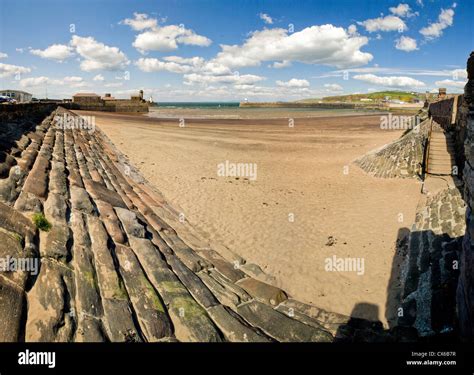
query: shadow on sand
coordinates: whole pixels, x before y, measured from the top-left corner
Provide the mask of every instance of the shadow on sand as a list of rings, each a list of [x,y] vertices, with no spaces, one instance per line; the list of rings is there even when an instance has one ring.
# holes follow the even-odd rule
[[[389,326],[385,329],[380,319],[379,306],[364,302],[356,304],[351,313],[351,317],[347,324],[340,326],[336,335],[336,342],[395,342],[438,341],[449,342],[458,340],[456,314],[456,293],[458,270],[452,268],[453,261],[457,260],[463,237],[452,238],[446,234],[436,234],[429,230],[423,231],[411,231],[406,228],[401,228],[398,233],[395,254],[393,258],[390,278],[387,287],[387,297],[385,309],[385,317]],[[406,278],[402,283],[402,268],[406,273]]]

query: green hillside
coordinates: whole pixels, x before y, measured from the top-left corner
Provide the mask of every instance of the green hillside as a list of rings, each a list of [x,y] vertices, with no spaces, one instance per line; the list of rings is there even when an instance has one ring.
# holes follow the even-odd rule
[[[321,99],[310,99],[300,100],[300,102],[304,102],[306,103],[323,101],[326,102],[359,102],[363,99],[371,99],[375,102],[385,99],[386,97],[390,97],[390,100],[398,100],[406,102],[409,102],[415,99],[424,100],[425,94],[401,91],[381,91],[377,92],[362,94],[356,94],[324,97]]]

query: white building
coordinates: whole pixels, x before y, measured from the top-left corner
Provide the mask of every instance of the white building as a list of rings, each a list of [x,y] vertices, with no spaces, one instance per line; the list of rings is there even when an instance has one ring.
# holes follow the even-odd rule
[[[0,90],[0,95],[2,96],[6,96],[16,100],[18,103],[22,103],[29,102],[32,100],[32,94],[23,91],[15,90],[11,90],[5,89],[7,90]]]

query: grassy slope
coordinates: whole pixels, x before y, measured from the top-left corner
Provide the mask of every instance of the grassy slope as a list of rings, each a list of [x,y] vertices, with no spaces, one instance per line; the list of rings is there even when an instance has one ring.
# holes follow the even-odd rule
[[[307,103],[323,101],[326,102],[348,102],[358,102],[362,99],[373,99],[373,101],[381,100],[388,96],[393,100],[399,100],[407,102],[414,98],[424,100],[424,94],[414,93],[402,91],[381,91],[377,92],[362,94],[346,95],[325,97],[321,99],[306,99],[298,101]]]

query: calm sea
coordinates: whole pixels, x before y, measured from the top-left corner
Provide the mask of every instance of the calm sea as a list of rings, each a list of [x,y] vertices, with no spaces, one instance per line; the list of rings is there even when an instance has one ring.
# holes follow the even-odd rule
[[[165,108],[199,108],[207,109],[230,108],[239,108],[239,102],[161,102],[157,103],[158,107]]]

